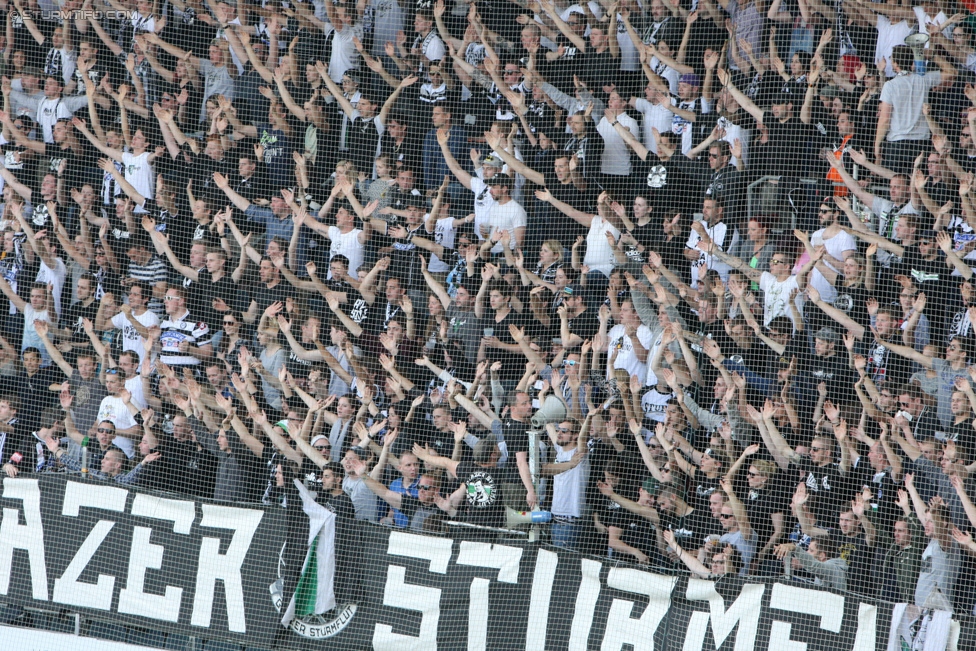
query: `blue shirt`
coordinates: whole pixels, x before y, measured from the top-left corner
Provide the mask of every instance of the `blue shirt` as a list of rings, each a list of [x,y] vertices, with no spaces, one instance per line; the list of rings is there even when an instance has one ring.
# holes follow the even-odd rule
[[[270,208],[251,204],[245,212],[248,221],[264,224],[266,231],[265,249],[275,237],[281,237],[286,243],[286,248],[292,236],[294,223],[290,217],[279,219]],[[300,232],[297,250],[297,264],[299,268],[303,268],[306,262],[307,254],[305,243],[306,235]]]
[[[446,162],[437,139],[437,129],[431,129],[425,137],[423,147],[423,160],[425,188],[435,190],[442,184],[445,174],[453,180],[454,176]],[[463,129],[452,125],[448,142],[448,148],[461,167],[470,171],[469,157],[466,138]]]
[[[417,498],[419,497],[419,492],[417,487],[419,483],[419,477],[408,487],[404,487],[403,478],[399,478],[390,483],[389,490],[397,493],[407,495]],[[395,526],[399,528],[407,528],[410,524],[410,519],[399,510],[393,508]]]

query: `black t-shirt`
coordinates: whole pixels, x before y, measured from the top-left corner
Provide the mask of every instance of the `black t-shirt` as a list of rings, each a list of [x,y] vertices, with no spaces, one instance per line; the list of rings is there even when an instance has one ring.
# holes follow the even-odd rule
[[[289,285],[286,282],[282,281],[273,287],[269,288],[263,283],[258,282],[255,287],[251,292],[251,299],[256,302],[259,314],[264,312],[270,305],[276,302],[284,302],[287,296],[293,293]]]
[[[753,160],[757,162],[757,167],[763,169],[761,173],[775,176],[802,177],[808,157],[796,154],[805,149],[807,143],[816,132],[812,127],[805,124],[797,117],[793,117],[785,123],[775,119],[766,120],[769,135],[767,145],[757,144],[754,148]]]
[[[720,489],[720,477],[710,478],[700,471],[697,470],[693,482],[696,485],[689,491],[689,504],[697,510],[709,509],[711,494]]]
[[[868,364],[866,370],[878,388],[886,387],[893,389],[907,382],[914,371],[911,361],[899,355],[872,339],[864,348],[865,356]]]
[[[505,513],[502,492],[502,484],[504,480],[504,474],[500,469],[478,466],[469,461],[462,461],[457,468],[458,480],[467,485],[464,508],[467,519],[470,523],[486,526],[497,527],[505,526]]]
[[[665,161],[661,160],[651,151],[645,160],[638,164],[634,174],[634,194],[645,197],[655,213],[660,212],[666,214],[673,210],[683,211],[687,208],[691,208],[695,211],[699,210],[701,206],[693,206],[688,196],[686,181],[683,176],[681,166],[671,160]]]
[[[57,174],[61,163],[65,161],[65,168],[64,173],[66,183],[80,186],[84,181],[84,171],[80,169],[82,163],[70,148],[62,148],[61,145],[54,143],[46,143],[45,148],[44,157],[48,159],[48,165],[44,168],[46,172]]]
[[[706,537],[713,534],[721,535],[722,529],[718,520],[712,517],[710,511],[706,508],[695,508],[691,513],[681,517],[676,517],[672,515],[662,514],[662,525],[673,532],[678,545],[692,553],[704,545]]]
[[[485,330],[485,336],[495,336],[501,343],[512,345],[516,343],[509,330],[509,325],[513,324],[520,328],[525,325],[525,319],[512,309],[500,322],[496,318],[496,312],[490,308],[487,308],[483,322]],[[488,358],[497,361],[501,361],[503,365],[500,374],[503,378],[518,380],[524,373],[525,356],[520,352],[512,352],[499,348],[492,348],[487,351]]]
[[[774,528],[771,517],[774,513],[785,514],[790,513],[790,508],[788,503],[789,489],[774,479],[768,479],[766,488],[760,489],[751,489],[745,494],[746,500],[744,500],[751,526],[760,535],[756,542],[763,544],[774,534]]]
[[[549,171],[544,175],[546,187],[554,198],[584,213],[594,212],[595,206],[595,198],[591,192],[578,190],[572,182],[566,183],[561,183],[553,172]],[[579,235],[586,236],[588,229],[575,220],[556,210],[550,210],[549,215],[549,226],[552,227],[551,235],[567,246],[571,246]]]
[[[807,364],[811,381],[815,386],[821,382],[827,383],[827,398],[837,404],[845,404],[853,402],[856,397],[852,395],[852,387],[857,378],[855,370],[849,368],[846,351],[842,354],[838,352],[828,358],[814,355],[809,357]]]
[[[594,310],[588,308],[578,315],[568,319],[568,327],[570,332],[580,337],[584,340],[593,339],[599,330],[599,322]]]
[[[307,360],[300,358],[289,346],[288,351],[288,357],[286,361],[286,368],[295,378],[307,378],[310,372],[313,370],[322,368],[322,364],[314,361]],[[311,352],[317,351],[317,347],[313,344],[307,344],[299,341],[299,346],[306,351]]]
[[[400,511],[409,518],[410,522],[409,527],[414,530],[421,531],[427,530],[430,525],[426,524],[427,519],[442,513],[436,505],[432,504],[422,504],[419,499],[407,494],[403,494],[401,498],[401,506]]]
[[[32,431],[39,428],[41,421],[41,413],[45,408],[55,405],[59,394],[49,389],[52,384],[59,384],[65,381],[64,375],[56,365],[40,369],[33,376],[28,377],[26,372],[6,380],[11,388],[20,396],[21,406],[17,416],[24,424],[26,430]]]
[[[867,544],[863,533],[853,537],[844,535],[840,530],[830,528],[830,538],[836,543],[840,557],[848,563],[847,581],[847,590],[860,595],[868,594],[868,590],[874,591],[869,582],[871,574],[873,551]]]
[[[397,168],[405,167],[417,171],[421,169],[422,153],[422,147],[420,142],[416,139],[412,138],[408,135],[401,143],[397,144],[390,134],[386,131],[381,138],[380,143],[382,154],[390,156]]]
[[[659,564],[661,560],[657,559],[656,535],[654,528],[648,520],[623,508],[607,509],[601,516],[601,520],[608,528],[613,527],[621,529],[620,538],[622,542],[639,550],[649,557],[653,555],[656,559],[655,564]],[[623,560],[633,560],[624,554]]]
[[[835,522],[841,506],[849,495],[847,484],[840,473],[838,463],[829,463],[824,466],[816,466],[808,459],[804,459],[796,466],[807,475],[805,481],[809,497],[808,504],[816,516],[818,526],[826,526]]]
[[[875,471],[865,457],[861,457],[860,462],[852,471],[850,482],[852,492],[858,492],[863,487],[868,487],[873,495],[872,504],[876,504],[877,508],[873,516],[873,522],[878,529],[890,535],[896,519],[902,515],[901,509],[896,504],[898,490],[902,488],[892,480],[890,468],[880,472]]]
[[[358,170],[368,170],[372,169],[379,140],[379,132],[376,125],[377,120],[375,117],[366,119],[358,117],[348,122],[346,140],[349,158],[355,163]]]
[[[503,432],[509,458],[509,463],[515,464],[516,454],[520,452],[528,453],[529,449],[528,424],[510,419],[504,420],[503,427]]]
[[[72,334],[67,341],[75,344],[88,342],[89,338],[85,332],[82,319],[87,319],[94,323],[97,313],[99,305],[99,301],[93,300],[89,305],[85,306],[82,301],[78,301],[70,305],[63,313],[61,319],[62,328],[70,329]]]
[[[592,89],[601,89],[604,85],[616,83],[617,79],[616,71],[620,70],[619,62],[612,56],[609,47],[601,53],[589,49],[579,56],[580,62],[579,76]]]
[[[240,289],[227,272],[216,283],[212,279],[212,274],[205,268],[198,271],[198,280],[194,282],[184,277],[182,284],[184,288],[188,290],[187,295],[189,299],[191,314],[200,314],[214,332],[223,329],[222,321],[223,313],[214,309],[213,304],[214,300],[220,298],[231,310],[242,310],[247,307],[240,304]]]
[[[96,301],[100,301],[104,294],[109,293],[116,297],[120,297],[123,295],[119,275],[114,272],[108,267],[102,268],[92,264],[90,267],[91,272],[96,281],[95,296]]]

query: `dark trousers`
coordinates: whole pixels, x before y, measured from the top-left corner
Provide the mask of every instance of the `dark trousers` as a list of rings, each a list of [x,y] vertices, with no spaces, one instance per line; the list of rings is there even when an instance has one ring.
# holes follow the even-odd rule
[[[913,168],[914,161],[920,153],[930,147],[929,140],[899,140],[901,141],[884,142],[883,159],[884,166],[902,174],[910,175]]]

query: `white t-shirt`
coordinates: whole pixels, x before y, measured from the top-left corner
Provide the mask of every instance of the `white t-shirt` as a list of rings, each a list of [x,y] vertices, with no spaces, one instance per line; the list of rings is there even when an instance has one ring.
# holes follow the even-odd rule
[[[662,134],[668,133],[672,130],[673,113],[661,104],[653,104],[645,99],[637,99],[633,107],[643,115],[643,123],[642,127],[644,147],[655,154],[657,153],[657,146],[653,137],[652,128],[656,128]],[[674,98],[669,98],[665,100],[673,106],[677,104]]]
[[[632,72],[640,71],[640,56],[634,43],[626,29],[622,16],[618,14],[617,19],[617,29],[616,38],[618,43],[619,51],[620,70]]]
[[[436,30],[432,30],[426,37],[422,37],[418,36],[415,42],[421,54],[429,61],[439,61],[444,58],[446,51],[444,44],[437,34]]]
[[[134,418],[125,405],[122,399],[110,395],[103,398],[98,411],[96,422],[109,421],[115,425],[117,430],[124,430],[133,427],[137,424]]]
[[[728,265],[715,258],[711,255],[697,249],[697,244],[701,239],[697,231],[692,230],[686,243],[686,247],[695,250],[699,253],[699,258],[691,263],[692,287],[697,289],[699,280],[708,269],[715,269],[720,275],[723,281],[727,282],[730,269]],[[702,222],[705,226],[706,231],[714,244],[721,250],[726,250],[726,238],[731,239],[731,234],[723,221],[709,227],[706,222]]]
[[[454,220],[450,216],[436,221],[434,228],[434,241],[442,246],[447,250],[453,250],[455,247],[455,235],[456,231],[453,224]],[[432,253],[431,253],[428,267],[429,271],[436,273],[445,273],[451,270],[451,266]],[[431,218],[427,214],[425,220]]]
[[[771,272],[763,272],[759,284],[760,288],[764,293],[764,306],[763,325],[768,326],[772,319],[778,316],[786,316],[792,318],[789,302],[789,296],[793,289],[799,289],[796,277],[792,275],[780,283]]]
[[[814,232],[810,239],[811,244],[815,247],[824,244],[827,254],[836,259],[843,260],[845,251],[856,251],[856,244],[853,237],[844,231],[840,231],[832,238],[825,240],[823,236],[826,229],[822,229]],[[820,271],[814,268],[810,275],[810,285],[819,291],[822,299],[829,303],[833,301],[837,294],[836,289],[827,280]],[[825,260],[825,264],[842,275],[842,269],[837,269]]]
[[[363,28],[361,24],[345,26],[341,31],[335,30],[332,45],[332,50],[329,65],[329,77],[337,84],[341,84],[341,80],[346,71],[357,67],[359,63],[359,54],[353,42],[355,38],[363,39]]]
[[[471,177],[471,190],[474,194],[474,210],[475,218],[474,222],[475,232],[479,240],[483,241],[482,225],[488,223],[489,215],[492,209],[498,204],[491,194],[489,186],[481,179],[477,177]]]
[[[615,239],[620,239],[620,231],[597,214],[593,219],[586,240],[586,253],[584,257],[583,264],[589,267],[591,271],[598,271],[609,277],[615,265],[613,249],[607,241],[606,233],[612,233]]]
[[[131,403],[141,410],[148,406],[143,389],[143,384],[141,376],[137,374],[124,382],[125,389],[129,391],[131,395]]]
[[[913,26],[904,20],[894,24],[883,14],[877,13],[877,26],[878,35],[875,56],[875,66],[883,57],[886,61],[886,68],[885,72],[887,77],[893,77],[895,73],[891,65],[893,48],[897,45],[905,45],[904,39],[912,33]]]
[[[28,300],[24,307],[24,326],[23,330],[21,352],[29,347],[37,348],[40,352],[42,361],[42,365],[49,365],[52,361],[42,340],[34,328],[33,323],[36,320],[50,322],[52,321],[47,310],[39,311],[35,311]]]
[[[60,98],[50,99],[46,98],[39,102],[36,110],[37,120],[42,127],[43,139],[45,143],[53,143],[53,126],[60,119],[70,119],[73,114],[66,104],[64,98]]]
[[[663,423],[665,420],[665,411],[667,403],[673,396],[673,393],[660,393],[653,385],[649,390],[645,392],[641,398],[641,406],[646,419]]]
[[[132,351],[139,355],[140,364],[143,360],[146,352],[143,347],[143,340],[134,327],[129,321],[125,314],[119,313],[112,318],[111,322],[112,326],[122,331],[123,341],[123,351]],[[159,325],[160,323],[159,318],[150,310],[146,310],[142,315],[137,316],[133,313],[134,319],[148,329],[149,327]]]
[[[131,184],[139,194],[148,199],[152,199],[154,195],[155,180],[153,170],[148,161],[150,153],[147,151],[137,156],[129,152],[123,152],[124,175],[127,182]]]
[[[55,269],[51,269],[41,260],[40,265],[35,282],[53,285],[53,295],[55,311],[60,318],[61,312],[61,295],[67,276],[67,269],[65,264],[60,258],[56,258],[56,264]]]
[[[585,500],[585,491],[588,481],[590,468],[588,459],[584,459],[575,468],[556,475],[553,479],[552,513],[560,516],[581,517]],[[570,462],[576,451],[575,447],[569,450],[557,450],[554,461],[557,463]]]
[[[631,150],[612,125],[604,116],[598,124],[597,129],[604,142],[604,149],[601,166],[601,173],[611,175],[629,175],[631,171]],[[640,140],[640,130],[636,120],[623,113],[617,116],[617,121],[624,125],[636,139]]]
[[[657,57],[653,57],[649,65],[652,71],[667,82],[669,87],[669,92],[674,96],[678,96],[678,84],[681,76],[679,71],[661,62]]]
[[[493,206],[486,221],[491,233],[496,231],[507,230],[511,238],[511,246],[515,247],[515,232],[517,228],[525,228],[527,224],[527,217],[525,211],[519,203],[513,200],[502,205],[497,203]],[[494,254],[503,252],[503,245],[499,242],[490,250]]]
[[[646,362],[641,362],[633,352],[633,343],[630,337],[626,335],[626,328],[622,323],[613,327],[608,334],[609,345],[608,350],[608,368],[607,377],[610,378],[613,369],[624,369],[630,375],[635,375],[640,378],[644,378],[647,374],[648,366]],[[642,325],[637,328],[636,336],[641,345],[650,351],[653,342],[652,332],[647,326]],[[615,348],[620,348],[612,368],[609,368],[609,360]],[[650,360],[650,352],[647,359]]]
[[[342,234],[339,228],[331,225],[328,229],[328,235],[330,239],[330,248],[329,253],[330,259],[335,256],[340,254],[349,259],[349,266],[348,273],[355,278],[357,271],[363,262],[365,253],[364,246],[360,243],[358,239],[361,229],[354,228],[346,234]],[[331,279],[331,270],[328,277]]]

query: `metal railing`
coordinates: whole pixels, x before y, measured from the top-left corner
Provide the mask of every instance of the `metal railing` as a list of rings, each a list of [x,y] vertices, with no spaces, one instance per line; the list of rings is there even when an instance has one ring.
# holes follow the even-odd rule
[[[777,176],[763,176],[749,184],[747,188],[747,214],[749,218],[759,215],[779,215],[779,219],[771,229],[778,232],[791,231],[797,227],[797,214],[803,208],[798,204],[791,205],[783,202],[779,195],[778,185],[781,177]],[[798,189],[810,192],[821,183],[823,179],[807,178],[800,178],[798,187],[791,194],[796,193]],[[878,196],[888,197],[888,187],[884,185],[873,185],[868,188],[870,192]],[[843,184],[833,183],[838,186]]]

